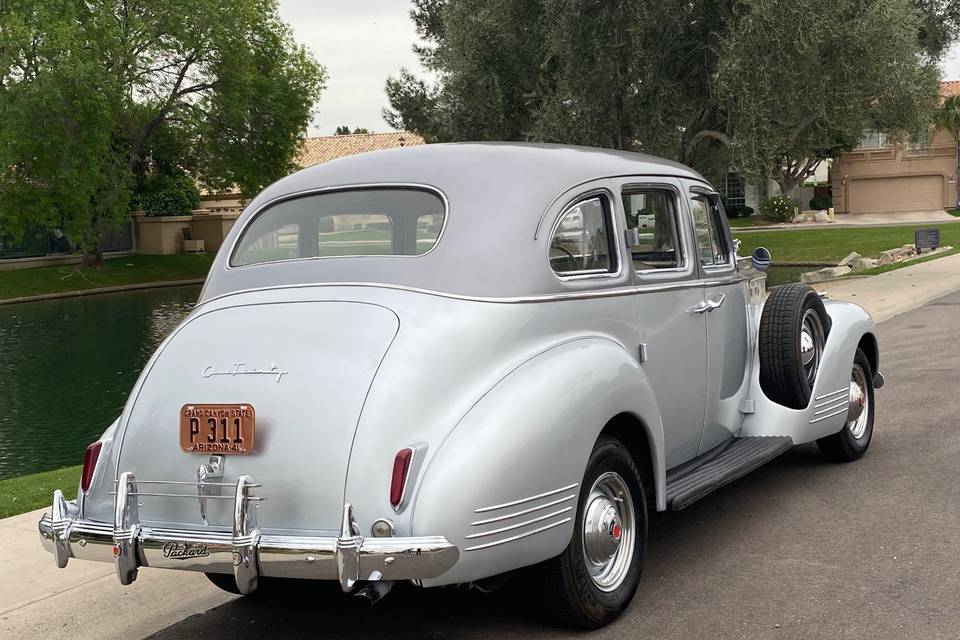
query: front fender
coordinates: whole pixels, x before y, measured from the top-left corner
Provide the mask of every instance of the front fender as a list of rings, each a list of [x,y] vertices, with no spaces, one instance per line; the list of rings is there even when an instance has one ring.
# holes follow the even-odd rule
[[[417,534],[440,533],[461,550],[460,561],[440,578],[424,582],[427,586],[467,582],[543,561],[564,551],[573,532],[580,485],[590,452],[603,427],[612,417],[625,412],[635,415],[647,431],[658,505],[665,504],[663,431],[657,404],[641,366],[619,343],[598,336],[567,341],[531,358],[503,378],[473,406],[445,438],[424,473],[413,503],[412,530]]]
[[[754,400],[755,412],[745,417],[740,436],[790,436],[796,444],[811,442],[839,431],[845,423],[846,415],[841,406],[847,395],[843,392],[849,389],[852,365],[860,341],[867,335],[874,339],[875,323],[863,308],[853,303],[825,300],[825,308],[831,319],[831,328],[824,347],[823,356],[808,406],[800,410],[791,409],[775,403],[765,395],[759,383],[759,362],[757,352],[753,355],[754,363],[750,397]]]

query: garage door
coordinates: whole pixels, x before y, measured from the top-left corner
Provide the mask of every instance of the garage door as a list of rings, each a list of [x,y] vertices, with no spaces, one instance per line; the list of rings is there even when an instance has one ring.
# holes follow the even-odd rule
[[[879,213],[921,211],[930,211],[944,208],[943,193],[944,189],[942,176],[918,176],[860,179],[850,180],[848,205],[850,213]]]

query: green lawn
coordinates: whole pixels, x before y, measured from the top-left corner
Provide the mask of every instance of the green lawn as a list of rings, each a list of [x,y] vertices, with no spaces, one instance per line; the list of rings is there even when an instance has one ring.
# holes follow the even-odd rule
[[[744,217],[727,219],[731,228],[737,228],[772,225],[777,223],[758,216],[751,216],[749,217]]]
[[[213,260],[213,254],[186,254],[166,256],[130,256],[106,260],[102,269],[82,268],[78,265],[50,266],[0,272],[0,300],[28,296],[90,289],[129,284],[197,279],[205,277]]]
[[[51,505],[54,489],[62,489],[68,500],[75,498],[81,472],[82,466],[78,465],[61,469],[18,477],[4,480],[0,480],[0,518],[4,518]]]
[[[770,250],[773,264],[812,262],[837,263],[851,252],[855,251],[866,257],[875,257],[883,251],[914,242],[914,226],[878,227],[767,231],[759,231],[737,234],[742,243],[740,255],[749,255],[757,246],[763,246]],[[956,224],[924,225],[924,227],[940,228],[942,244],[960,248],[960,225]]]

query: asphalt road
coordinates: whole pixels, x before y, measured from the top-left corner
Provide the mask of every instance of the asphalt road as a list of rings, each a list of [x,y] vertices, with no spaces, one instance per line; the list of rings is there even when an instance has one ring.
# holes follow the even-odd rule
[[[873,443],[865,459],[840,466],[823,462],[814,446],[797,447],[774,462],[683,511],[652,516],[647,564],[639,592],[623,618],[590,638],[743,638],[960,639],[960,515],[960,432],[960,372],[956,353],[960,338],[960,293],[953,294],[879,325],[882,367],[888,383],[877,395],[877,418]],[[169,627],[149,625],[156,639],[339,638],[531,638],[584,637],[555,628],[537,613],[521,576],[493,595],[459,589],[423,590],[400,586],[372,610],[359,610],[332,590],[297,588],[227,601],[197,614],[170,615]],[[119,595],[115,615],[126,620],[124,637],[132,637],[138,615],[156,620],[170,600],[205,602],[193,592],[206,586],[183,579],[181,593],[167,588],[157,601],[135,595],[149,592],[156,569]],[[71,620],[80,618],[89,633],[99,622],[77,609],[58,612],[48,622],[69,634]],[[103,602],[119,587],[107,577],[99,596],[86,598]]]

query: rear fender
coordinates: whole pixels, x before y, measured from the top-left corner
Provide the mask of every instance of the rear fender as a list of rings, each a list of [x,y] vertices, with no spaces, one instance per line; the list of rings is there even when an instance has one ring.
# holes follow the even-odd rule
[[[775,403],[764,394],[759,383],[759,360],[757,352],[753,354],[753,372],[750,397],[753,401],[754,413],[745,416],[741,432],[741,436],[790,436],[796,444],[807,443],[837,432],[844,427],[846,418],[845,401],[847,400],[852,366],[858,346],[864,337],[875,340],[875,324],[867,312],[856,304],[845,302],[824,300],[825,308],[831,319],[832,324],[824,348],[823,357],[812,394],[812,401],[803,410],[794,410]]]
[[[623,346],[606,338],[592,337],[565,342],[535,356],[511,372],[477,402],[446,437],[424,473],[414,502],[413,535],[440,534],[462,550],[458,564],[438,579],[425,581],[426,586],[467,582],[539,562],[557,555],[568,545],[573,531],[579,491],[588,457],[602,429],[613,416],[626,412],[635,416],[647,432],[658,507],[665,507],[663,431],[657,404],[642,368]]]

